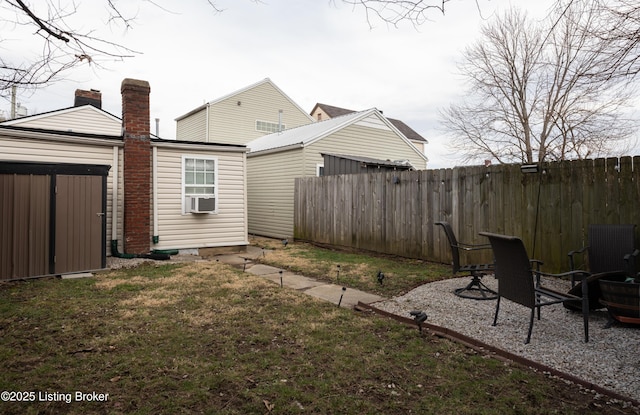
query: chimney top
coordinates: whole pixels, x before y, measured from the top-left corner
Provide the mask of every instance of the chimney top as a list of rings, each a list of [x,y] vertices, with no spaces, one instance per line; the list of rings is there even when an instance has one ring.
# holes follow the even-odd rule
[[[101,91],[93,89],[89,90],[85,90],[77,89],[75,92],[74,106],[91,105],[97,108],[101,109],[102,100],[101,97]]]

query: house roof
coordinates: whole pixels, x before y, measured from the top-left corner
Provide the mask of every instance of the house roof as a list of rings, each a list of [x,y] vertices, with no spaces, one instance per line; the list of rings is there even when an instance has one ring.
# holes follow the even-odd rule
[[[427,157],[423,154],[386,118],[385,118],[377,109],[373,108],[364,111],[354,112],[334,118],[305,125],[260,137],[247,143],[247,147],[249,147],[249,154],[270,151],[282,151],[294,148],[304,147],[331,134],[372,115],[377,117],[383,122],[409,145],[426,161],[428,161]]]
[[[338,117],[344,115],[355,112],[355,111],[320,103],[317,103],[311,112],[312,115],[316,110],[318,108],[322,109],[330,118]]]
[[[269,78],[265,78],[265,79],[236,91],[213,100],[206,103],[176,118],[175,121],[179,121],[187,117],[204,109],[208,106],[221,102],[234,96],[242,93],[267,83],[271,85],[275,89],[293,105],[299,109],[302,114],[306,114],[311,122],[313,121],[312,117],[305,112],[301,107],[286,94],[274,83]]]
[[[118,123],[122,123],[122,119],[102,109],[90,104],[86,104],[84,105],[70,107],[41,113],[17,118],[1,122],[0,125],[11,126],[17,125],[27,121],[31,121],[49,117],[57,115],[70,113],[87,110],[88,109],[107,117]]]
[[[421,141],[427,143],[429,142],[419,134],[405,123],[402,121],[397,119],[387,118],[391,123],[409,139],[415,141]],[[347,109],[320,103],[317,103],[311,112],[312,115],[315,112],[317,108],[321,109],[331,118],[337,117],[355,112],[355,111]]]

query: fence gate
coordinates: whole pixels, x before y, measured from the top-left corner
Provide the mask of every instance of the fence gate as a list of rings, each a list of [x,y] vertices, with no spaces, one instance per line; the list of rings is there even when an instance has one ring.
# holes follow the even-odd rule
[[[0,162],[0,280],[7,280],[79,272],[104,268],[106,264],[106,182],[109,166]]]

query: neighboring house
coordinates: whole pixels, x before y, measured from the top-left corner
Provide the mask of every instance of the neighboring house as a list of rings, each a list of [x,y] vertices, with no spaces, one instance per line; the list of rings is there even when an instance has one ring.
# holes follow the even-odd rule
[[[176,139],[181,140],[237,144],[245,144],[254,139],[265,135],[311,123],[313,119],[270,80],[267,78],[257,83],[202,105],[176,119]]]
[[[93,90],[89,91],[80,90],[76,90],[74,106],[69,108],[18,118],[0,123],[3,126],[17,126],[25,128],[43,129],[50,130],[112,136],[122,136],[122,120],[115,116],[101,109],[101,92]]]
[[[248,243],[246,181],[247,147],[238,145],[153,139],[149,131],[149,86],[147,82],[125,79],[122,85],[122,121],[91,104],[0,123],[0,280],[79,272],[105,268],[107,253],[129,257],[176,250],[187,250],[205,255],[209,252],[244,249]]]
[[[338,107],[317,103],[312,110],[311,113],[312,118],[317,121],[321,121],[353,113],[355,111]],[[421,151],[426,154],[426,150],[425,146],[429,142],[405,123],[403,121],[396,119],[388,118],[391,123],[406,137]]]
[[[340,154],[394,161],[420,169],[426,168],[427,157],[386,118],[376,108],[364,111],[356,112],[258,138],[248,143],[248,195],[249,233],[273,237],[284,238],[293,236],[294,192],[295,177],[320,176],[324,161],[323,154]]]

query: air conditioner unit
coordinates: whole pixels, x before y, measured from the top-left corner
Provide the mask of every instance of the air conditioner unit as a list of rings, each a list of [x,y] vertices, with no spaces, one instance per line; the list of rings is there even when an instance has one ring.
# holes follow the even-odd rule
[[[215,211],[216,203],[215,197],[209,196],[186,196],[186,205],[185,210],[189,213],[210,213]]]

